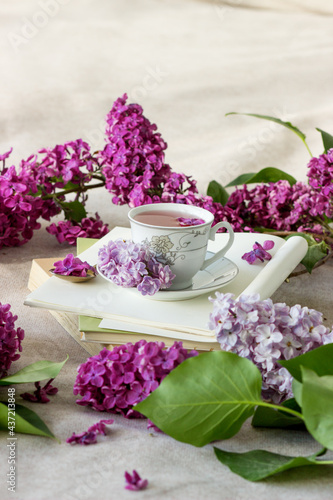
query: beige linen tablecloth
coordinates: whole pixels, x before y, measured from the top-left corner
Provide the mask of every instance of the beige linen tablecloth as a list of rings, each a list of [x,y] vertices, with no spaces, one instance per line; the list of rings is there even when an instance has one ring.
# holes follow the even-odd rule
[[[269,123],[245,117],[224,117],[230,111],[270,114],[293,122],[305,132],[314,155],[323,151],[317,126],[332,133],[332,42],[332,3],[323,1],[241,1],[225,2],[146,0],[129,1],[103,0],[17,0],[1,4],[0,31],[0,153],[14,147],[12,158],[16,164],[41,148],[81,137],[97,149],[103,145],[103,121],[114,100],[125,92],[144,107],[146,116],[157,125],[168,145],[167,160],[175,171],[193,175],[201,192],[205,191],[210,180],[215,179],[224,184],[243,172],[257,171],[266,166],[275,166],[284,169],[301,180],[305,180],[308,153],[297,137],[287,130]],[[73,432],[81,432],[106,415],[76,405],[72,392],[77,366],[87,358],[86,352],[62,329],[48,312],[24,307],[31,260],[38,257],[63,256],[71,249],[60,245],[43,228],[22,248],[5,248],[0,251],[0,302],[10,304],[26,334],[21,358],[12,367],[12,371],[43,358],[61,362],[68,353],[70,359],[56,380],[59,393],[46,405],[30,405],[45,421],[60,440],[60,445],[48,439],[25,435],[17,435],[17,494],[7,492],[8,455],[6,433],[1,433],[0,470],[1,498],[17,498],[22,500],[120,498],[211,499],[333,499],[332,469],[309,469],[295,470],[256,484],[240,479],[216,460],[211,446],[198,449],[177,442],[162,434],[152,434],[146,430],[146,422],[116,418],[107,437],[92,447],[70,446],[64,442]],[[328,264],[308,276],[302,276],[282,286],[274,295],[274,300],[316,308],[323,312],[329,326],[333,323],[332,300],[332,266]],[[273,430],[255,430],[246,424],[238,436],[217,445],[233,452],[260,448],[290,455],[309,454],[318,446],[304,433]],[[127,225],[127,207],[112,206],[109,193],[102,191],[91,193],[88,209],[92,214],[97,210],[109,225]],[[135,493],[124,490],[123,471],[135,469],[150,482],[146,491]]]

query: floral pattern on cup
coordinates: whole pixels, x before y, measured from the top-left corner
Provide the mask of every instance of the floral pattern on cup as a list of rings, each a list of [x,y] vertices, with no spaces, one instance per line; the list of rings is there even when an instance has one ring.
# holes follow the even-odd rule
[[[166,235],[157,236],[157,235],[152,236],[150,240],[145,239],[144,242],[155,254],[157,260],[165,265],[174,266],[176,259],[185,260],[186,258],[186,249],[191,243],[193,238],[205,235],[209,229],[205,228],[202,230],[193,229],[191,232],[187,231],[183,233],[178,231],[170,233]],[[180,250],[184,250],[184,253],[179,253]]]
[[[148,243],[151,249],[158,254],[164,255],[165,254],[169,252],[170,250],[174,245],[170,239],[169,236],[165,236],[161,235],[163,236],[153,236],[151,240],[152,241]]]

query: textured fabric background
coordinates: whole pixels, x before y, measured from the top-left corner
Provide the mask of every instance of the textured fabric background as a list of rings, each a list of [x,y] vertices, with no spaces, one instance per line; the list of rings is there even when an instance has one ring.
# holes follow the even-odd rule
[[[167,160],[175,171],[193,175],[201,191],[205,191],[210,180],[215,179],[224,184],[243,172],[257,171],[266,166],[280,167],[301,180],[306,180],[307,150],[293,133],[272,124],[247,117],[224,116],[230,111],[270,114],[293,122],[306,133],[313,154],[320,154],[322,147],[316,126],[332,133],[332,97],[333,58],[332,4],[328,1],[223,1],[167,0],[18,0],[0,4],[0,153],[14,147],[13,160],[17,163],[39,149],[81,137],[97,149],[103,145],[104,118],[116,98],[125,92],[144,107],[146,116],[157,125],[168,145]],[[59,392],[48,405],[31,406],[43,418],[61,442],[18,434],[17,498],[21,500],[119,498],[212,499],[287,499],[333,498],[332,470],[295,470],[257,484],[247,482],[232,473],[215,459],[211,445],[198,449],[176,442],[164,434],[150,434],[144,421],[128,421],[117,416],[108,436],[97,445],[84,448],[65,444],[65,439],[73,433],[84,430],[104,416],[77,406],[72,392],[77,366],[87,358],[86,353],[57,323],[47,311],[23,307],[31,260],[38,257],[65,256],[70,248],[58,244],[46,231],[44,226],[26,246],[0,250],[0,301],[10,303],[26,333],[21,359],[12,366],[13,371],[40,359],[63,360],[68,353],[70,359],[56,380]],[[303,276],[281,286],[273,298],[291,305],[297,303],[321,310],[332,326],[332,266],[327,265],[314,272],[312,276]],[[236,437],[217,445],[227,450],[242,451],[259,448],[292,455],[312,453],[318,446],[303,433],[253,429],[247,424]],[[97,210],[109,225],[127,225],[127,207],[112,206],[107,191],[91,193],[88,209],[92,214]],[[135,469],[151,482],[148,490],[136,494],[124,490],[123,471]],[[14,498],[7,490],[7,435],[1,434],[0,477],[1,498]]]

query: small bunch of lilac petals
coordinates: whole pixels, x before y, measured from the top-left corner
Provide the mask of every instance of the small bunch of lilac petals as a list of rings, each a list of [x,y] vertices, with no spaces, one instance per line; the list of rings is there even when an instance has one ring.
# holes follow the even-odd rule
[[[73,433],[71,437],[67,438],[66,442],[70,444],[75,444],[88,445],[97,443],[97,436],[98,434],[102,435],[106,435],[106,425],[110,425],[114,423],[114,419],[110,419],[106,420],[101,420],[95,424],[88,428],[89,429],[78,434]]]
[[[180,226],[185,226],[183,227],[198,225],[205,223],[206,222],[202,219],[198,218],[186,218],[180,217],[176,219],[178,221]]]
[[[270,253],[266,250],[271,250],[274,246],[274,242],[270,240],[266,240],[262,245],[257,242],[253,245],[253,250],[249,252],[244,254],[241,259],[248,261],[247,262],[252,265],[253,264],[258,260],[262,262],[266,261],[265,260],[269,261],[272,257]]]
[[[54,379],[52,378],[46,383],[44,387],[41,387],[40,382],[36,382],[35,385],[36,389],[33,394],[27,392],[20,395],[23,399],[32,402],[36,402],[44,404],[49,402],[51,400],[46,396],[49,395],[53,395],[57,394],[58,390],[59,389],[55,387],[51,385],[51,384]]]
[[[96,274],[95,268],[90,265],[86,262],[83,262],[80,258],[76,257],[72,254],[68,254],[64,259],[56,262],[54,264],[53,274],[57,274],[61,275],[70,276],[85,277],[89,274]]]
[[[106,245],[99,249],[98,256],[98,268],[101,273],[116,285],[124,287],[137,287],[138,291],[143,295],[153,295],[160,290],[169,288],[175,276],[168,265],[164,265],[157,261],[152,251],[147,245],[135,243],[130,240],[119,239],[114,241],[109,241]]]
[[[147,488],[148,484],[148,480],[146,479],[142,479],[136,470],[133,470],[132,475],[129,472],[125,471],[125,479],[126,483],[125,488],[126,489],[133,491],[137,491],[142,490]]]

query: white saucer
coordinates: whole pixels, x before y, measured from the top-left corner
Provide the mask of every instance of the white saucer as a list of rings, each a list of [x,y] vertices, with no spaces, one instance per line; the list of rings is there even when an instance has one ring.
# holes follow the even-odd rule
[[[239,270],[236,264],[224,257],[202,271],[199,271],[193,278],[192,286],[183,290],[163,290],[156,293],[152,296],[148,295],[143,296],[136,288],[128,288],[127,290],[140,296],[151,300],[164,301],[175,301],[188,300],[207,293],[210,293],[219,289],[233,280],[238,274]],[[101,273],[97,266],[97,270],[100,276],[111,283],[111,280]],[[212,252],[207,252],[207,257],[214,255]],[[204,284],[200,285],[200,283],[208,283]]]

